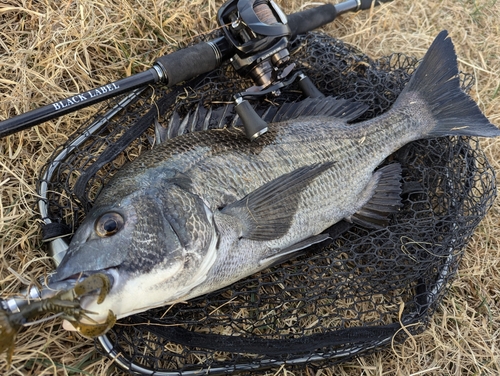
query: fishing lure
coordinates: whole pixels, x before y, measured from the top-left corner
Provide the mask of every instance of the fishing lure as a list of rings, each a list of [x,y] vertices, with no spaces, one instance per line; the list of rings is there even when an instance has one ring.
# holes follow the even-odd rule
[[[72,288],[60,291],[51,297],[32,301],[20,307],[18,312],[10,312],[0,309],[0,353],[7,352],[7,362],[10,367],[14,350],[14,345],[17,334],[22,328],[36,324],[59,317],[69,321],[81,334],[87,337],[95,337],[101,335],[111,328],[116,323],[116,317],[111,310],[108,313],[107,319],[103,324],[98,324],[89,316],[92,312],[81,308],[79,300],[82,296],[90,294],[98,291],[98,304],[102,303],[106,297],[110,289],[111,284],[109,279],[105,274],[97,273],[90,276],[76,283]],[[30,321],[31,318],[48,313],[54,313],[49,317],[34,321]],[[81,322],[84,318],[91,324]]]

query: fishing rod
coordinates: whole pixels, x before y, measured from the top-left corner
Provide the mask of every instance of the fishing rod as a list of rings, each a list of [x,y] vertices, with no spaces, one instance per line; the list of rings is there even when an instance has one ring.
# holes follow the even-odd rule
[[[23,130],[77,110],[155,83],[162,83],[170,87],[215,69],[229,58],[238,74],[252,78],[256,85],[243,92],[235,94],[235,108],[242,121],[248,138],[254,139],[267,130],[267,125],[254,111],[245,99],[268,94],[280,95],[278,90],[299,78],[299,86],[306,96],[314,97],[322,96],[309,78],[300,72],[292,73],[294,65],[289,63],[288,42],[296,36],[328,24],[343,13],[367,9],[391,0],[347,0],[338,4],[327,4],[286,16],[273,0],[229,0],[219,9],[217,19],[224,35],[216,39],[194,45],[160,57],[148,70],[64,99],[0,122],[0,138]]]

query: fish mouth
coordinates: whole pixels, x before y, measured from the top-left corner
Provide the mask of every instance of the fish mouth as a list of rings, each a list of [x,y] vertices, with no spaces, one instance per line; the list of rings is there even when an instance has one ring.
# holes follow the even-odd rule
[[[54,288],[61,289],[55,293],[55,299],[52,304],[63,309],[63,327],[68,330],[76,330],[86,337],[93,338],[103,334],[113,326],[116,322],[116,316],[110,308],[100,309],[95,306],[102,304],[106,299],[115,285],[116,279],[119,274],[115,268],[108,268],[102,270],[96,271],[76,273],[60,280],[57,279],[57,274],[54,274],[54,280],[47,285],[49,289]],[[68,302],[72,302],[69,309],[66,309]]]
[[[76,273],[62,279],[57,278],[57,272],[50,276],[47,286],[51,291],[68,291],[72,289],[75,290],[76,286],[81,286],[78,292],[74,291],[78,298],[99,294],[101,296],[106,295],[114,288],[118,273],[114,267],[110,267],[102,270]],[[103,283],[95,283],[100,280]]]

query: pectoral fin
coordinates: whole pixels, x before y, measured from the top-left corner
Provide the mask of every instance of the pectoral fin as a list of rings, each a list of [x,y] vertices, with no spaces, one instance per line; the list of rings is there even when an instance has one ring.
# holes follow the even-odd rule
[[[308,186],[311,181],[333,166],[333,162],[327,162],[325,163],[306,166],[295,170],[276,179],[260,187],[240,200],[227,206],[221,210],[222,213],[232,216],[241,224],[241,237],[253,240],[267,241],[277,239],[283,236],[288,232],[297,209],[301,195],[302,190]]]
[[[390,215],[398,212],[402,205],[401,200],[401,165],[397,163],[393,163],[382,168],[375,172],[370,182],[363,193],[363,197],[368,200],[358,211],[349,218],[354,223],[368,228],[379,229],[388,225]]]

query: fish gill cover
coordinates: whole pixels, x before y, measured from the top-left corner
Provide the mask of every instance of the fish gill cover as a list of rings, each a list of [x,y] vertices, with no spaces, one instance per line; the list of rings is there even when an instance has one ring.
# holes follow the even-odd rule
[[[392,155],[385,163],[399,162],[403,169],[403,206],[386,229],[370,230],[354,225],[336,225],[329,230],[335,240],[326,247],[312,246],[301,256],[247,278],[219,291],[170,307],[158,308],[120,320],[111,331],[96,344],[103,353],[117,355],[120,362],[136,371],[170,374],[221,373],[269,368],[281,365],[325,367],[377,349],[423,331],[456,272],[468,240],[494,200],[496,190],[494,173],[476,140],[464,137],[452,137],[413,142]],[[123,164],[150,148],[159,137],[171,137],[196,130],[239,124],[232,105],[232,95],[251,85],[235,74],[228,64],[218,70],[173,89],[157,86],[150,87],[82,142],[76,142],[83,132],[79,131],[57,150],[44,172],[56,167],[46,180],[41,179],[40,184],[47,184],[49,215],[54,224],[45,228],[47,237],[76,229],[85,216],[102,187]],[[323,34],[310,33],[293,41],[292,58],[325,95],[338,96],[369,105],[361,120],[382,114],[396,99],[418,64],[417,59],[397,54],[375,61],[354,48]],[[300,89],[292,86],[282,90],[282,96],[252,103],[261,114],[284,103],[300,100]],[[118,99],[102,110],[89,124],[97,124],[111,106],[118,105]],[[461,74],[462,86],[466,92],[472,84],[471,76]],[[69,151],[62,159],[60,152]]]

